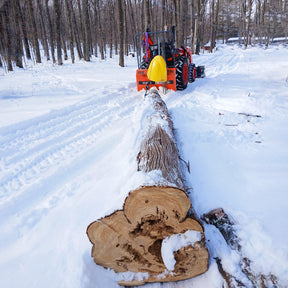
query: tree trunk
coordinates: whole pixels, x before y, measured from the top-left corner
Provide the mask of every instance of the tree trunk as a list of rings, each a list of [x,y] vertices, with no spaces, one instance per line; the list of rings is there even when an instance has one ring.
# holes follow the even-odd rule
[[[84,51],[84,60],[88,62],[90,61],[90,49],[89,36],[90,32],[89,27],[89,17],[88,6],[88,2],[87,0],[83,0],[82,3],[82,8],[83,16],[85,16],[81,19],[84,19],[83,28],[84,26],[84,34],[83,32],[84,38],[84,45],[83,43]]]
[[[124,30],[123,15],[123,11],[122,0],[117,0],[118,21],[118,36],[120,49],[119,54],[119,65],[120,67],[124,67],[124,43],[123,39],[124,35]]]
[[[211,1],[210,10],[210,49],[209,49],[211,53],[213,51],[215,39],[214,37],[215,33],[215,20],[214,22],[215,16],[215,0],[213,0]]]
[[[101,60],[103,60],[105,59],[104,48],[105,43],[104,42],[104,33],[102,27],[103,26],[101,22],[101,14],[100,5],[99,1],[101,0],[96,0],[97,10],[98,31],[99,45],[101,57]]]
[[[70,8],[72,19],[72,24],[73,34],[76,45],[78,55],[79,59],[82,59],[84,57],[83,54],[81,44],[81,39],[77,23],[76,18],[75,12],[73,6],[70,2],[71,1],[67,1],[67,4]]]
[[[129,193],[123,205],[123,210],[119,210],[90,224],[87,229],[88,237],[93,245],[92,256],[96,264],[111,268],[118,272],[127,272],[125,271],[148,273],[149,277],[142,280],[120,281],[119,285],[140,285],[151,282],[161,282],[176,281],[191,278],[207,271],[209,255],[204,243],[205,239],[202,226],[195,217],[189,215],[191,204],[189,198],[185,192],[185,188],[179,160],[178,152],[173,132],[173,125],[166,106],[157,91],[153,89],[148,92],[145,101],[150,101],[146,113],[149,109],[150,113],[144,128],[147,132],[141,144],[140,150],[137,156],[138,173],[145,173],[147,177],[156,173],[163,174],[156,179],[152,178],[149,185],[141,187]],[[174,252],[176,262],[173,273],[166,273],[167,269],[161,255],[161,248],[163,239],[175,234],[184,233],[189,230],[197,231],[200,236],[201,240],[193,244],[185,246]],[[151,105],[153,109],[151,114]]]
[[[161,5],[162,6],[161,9],[161,30],[163,30],[164,32],[165,28],[165,24],[167,23],[166,20],[165,14],[166,10],[165,7],[166,9],[165,4],[165,0],[162,0]]]
[[[208,213],[203,215],[203,220],[208,224],[213,225],[219,230],[226,242],[229,247],[237,253],[239,254],[239,260],[240,258],[239,267],[233,271],[241,270],[247,278],[249,285],[245,286],[238,278],[240,273],[231,274],[224,270],[224,268],[222,265],[222,261],[219,257],[215,258],[220,273],[226,283],[225,287],[231,288],[246,287],[264,288],[273,287],[281,287],[278,282],[278,278],[272,274],[265,274],[258,271],[254,271],[252,263],[254,262],[248,258],[244,253],[240,244],[240,238],[238,237],[234,222],[228,214],[226,214],[222,208],[218,208],[213,210]]]
[[[245,29],[246,31],[245,35],[246,33],[245,46],[248,47],[246,46],[251,45],[251,34],[250,27],[251,29],[250,24],[251,20],[252,6],[252,0],[248,0],[248,14],[246,18],[246,25]]]
[[[148,28],[151,29],[150,11],[150,0],[146,0],[142,2],[144,2],[144,10],[145,30],[145,32]]]
[[[49,39],[51,54],[53,63],[55,64],[56,63],[54,47],[54,36],[52,23],[50,14],[49,9],[48,0],[45,0],[45,4],[46,14],[48,22],[49,30]]]
[[[36,22],[34,14],[34,7],[32,1],[33,0],[28,0],[27,3],[28,3],[28,7],[30,23],[32,31],[33,44],[34,50],[35,48],[36,59],[36,63],[41,63],[41,59],[40,52],[38,34],[37,29]]]
[[[40,16],[40,22],[42,29],[42,42],[45,53],[45,55],[48,62],[50,60],[49,51],[47,36],[47,34],[45,25],[44,20],[46,17],[44,16],[43,7],[42,3],[40,3],[40,0],[36,0]]]
[[[10,19],[9,14],[9,7],[7,2],[4,2],[3,9],[3,18],[4,29],[3,29],[5,34],[4,37],[5,37],[4,46],[6,43],[6,52],[5,50],[7,66],[8,71],[13,71],[12,60],[12,43],[11,39],[12,39],[11,27],[9,19]]]
[[[200,38],[200,31],[201,7],[200,0],[196,0],[195,4],[197,13],[197,16],[195,20],[195,32],[194,36],[195,42],[195,52],[196,54],[200,54],[201,45]]]
[[[11,0],[13,8],[12,6],[13,14],[12,12],[13,17],[14,37],[13,36],[14,46],[14,58],[16,66],[20,68],[23,68],[22,58],[23,54],[23,50],[21,38],[20,33],[19,21],[20,15],[21,12],[18,9],[19,5],[18,4],[20,3],[16,3],[20,0],[15,0],[13,1],[12,2]]]
[[[61,34],[61,13],[61,9],[60,5],[59,0],[54,0],[54,8],[56,17],[55,21],[56,31],[56,36],[57,54],[57,59],[58,65],[62,65],[63,63],[62,59]]]
[[[76,62],[75,61],[74,46],[73,35],[72,20],[70,7],[68,1],[69,0],[65,0],[66,15],[68,22],[69,39],[69,43],[71,58],[72,63]]]

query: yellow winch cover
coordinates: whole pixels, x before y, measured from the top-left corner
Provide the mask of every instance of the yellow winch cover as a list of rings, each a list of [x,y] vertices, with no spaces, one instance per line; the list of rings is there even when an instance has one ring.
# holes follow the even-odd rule
[[[158,55],[154,57],[151,62],[148,69],[147,74],[148,79],[155,82],[167,82],[167,72],[166,63],[163,57],[159,55]]]

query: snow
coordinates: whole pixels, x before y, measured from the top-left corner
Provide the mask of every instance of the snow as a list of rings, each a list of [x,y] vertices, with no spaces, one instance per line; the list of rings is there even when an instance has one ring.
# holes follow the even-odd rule
[[[189,230],[182,234],[175,234],[171,236],[164,238],[162,242],[161,249],[161,253],[162,259],[166,267],[169,271],[173,271],[176,263],[173,252],[175,252],[189,245],[193,247],[196,242],[201,240],[201,233],[197,231],[193,231]]]
[[[0,70],[0,277],[1,287],[82,287],[117,288],[117,274],[94,264],[90,256],[91,244],[86,235],[86,229],[89,224],[121,207],[129,191],[149,180],[141,172],[137,172],[136,158],[142,134],[146,104],[143,98],[144,92],[137,92],[135,79],[136,59],[127,56],[124,69],[118,66],[118,58],[102,61],[96,58],[89,63],[79,61],[73,65],[68,62],[60,67],[47,63],[27,66],[25,70],[18,69],[13,73],[5,74]],[[194,57],[195,64],[206,66],[206,78],[198,79],[185,90],[177,93],[172,91],[163,96],[173,119],[178,147],[182,158],[190,163],[190,175],[185,169],[186,185],[191,188],[190,198],[199,216],[221,206],[234,219],[244,254],[253,261],[253,269],[268,274],[276,274],[283,288],[288,286],[288,229],[286,212],[288,208],[288,148],[288,55],[286,47],[273,47],[266,49],[251,47],[245,50],[234,46],[221,46],[212,54],[204,54]],[[239,255],[225,245],[224,239],[214,226],[204,225],[205,233],[211,257],[208,273],[180,283],[182,287],[223,287],[214,257],[220,257],[226,271],[236,274],[245,283],[238,265]],[[144,287],[181,287],[177,283],[154,283]],[[176,241],[163,256],[165,260],[180,242]],[[159,177],[156,170],[151,177]]]

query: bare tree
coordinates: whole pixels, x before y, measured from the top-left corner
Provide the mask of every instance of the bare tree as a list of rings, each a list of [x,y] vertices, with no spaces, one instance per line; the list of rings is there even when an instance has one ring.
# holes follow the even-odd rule
[[[27,59],[31,59],[30,47],[29,46],[27,30],[27,25],[23,15],[24,13],[22,7],[21,9],[20,1],[18,0],[16,2],[18,13],[17,20],[19,21],[19,25],[22,33],[22,38],[24,46],[25,52]]]
[[[252,6],[253,0],[247,0],[248,3],[246,4],[247,6],[247,10],[245,22],[246,22],[245,29],[245,45],[247,48],[247,45],[251,45],[251,29],[250,31],[251,25],[251,20]]]
[[[220,37],[224,41],[231,37],[239,37],[239,42],[247,46],[257,41],[268,46],[275,37],[288,37],[288,0],[282,0],[182,0],[163,0],[159,1],[143,0],[14,0],[0,0],[0,45],[1,65],[7,67],[7,71],[11,71],[15,65],[23,68],[23,57],[30,59],[33,50],[37,64],[41,62],[39,40],[42,44],[48,60],[51,56],[55,64],[55,48],[57,48],[57,61],[60,66],[63,62],[62,57],[68,58],[66,46],[69,47],[72,62],[75,62],[74,50],[76,47],[79,59],[85,58],[89,62],[92,54],[98,57],[97,51],[100,51],[101,59],[105,58],[106,48],[110,46],[110,57],[112,57],[112,49],[116,55],[120,51],[119,65],[124,67],[124,57],[122,53],[127,53],[134,41],[135,34],[144,32],[148,27],[152,31],[158,30],[171,29],[172,25],[176,25],[176,43],[178,47],[189,42],[191,43],[192,51],[199,54],[204,43],[210,41],[212,51],[215,43]],[[115,16],[114,11],[118,12]]]
[[[124,32],[123,13],[123,6],[122,0],[115,0],[117,1],[117,5],[118,23],[118,36],[120,49],[119,54],[119,65],[120,67],[124,67],[124,44],[123,40]]]
[[[27,0],[29,16],[30,28],[31,28],[32,36],[33,46],[35,50],[36,59],[36,63],[41,63],[41,59],[39,43],[38,39],[39,39],[38,35],[36,22],[34,12],[34,7],[32,1],[33,0]]]
[[[61,23],[60,19],[61,15],[61,8],[59,0],[54,0],[55,21],[56,38],[57,52],[57,59],[58,65],[62,65],[63,63],[62,57],[61,42]]]
[[[82,19],[84,19],[83,23],[84,31],[83,35],[84,37],[84,58],[85,61],[90,61],[90,44],[89,37],[90,33],[89,22],[88,3],[88,0],[82,0],[82,7],[83,15]]]
[[[145,25],[145,30],[149,29],[147,28],[151,29],[150,11],[150,0],[146,0],[142,1],[144,2],[144,16],[145,22],[144,27]]]
[[[7,64],[7,70],[9,71],[13,71],[12,60],[12,41],[11,43],[12,36],[10,23],[9,18],[10,20],[9,13],[9,8],[8,1],[5,1],[2,7],[2,22],[1,20],[3,26],[5,51],[5,56]]]
[[[13,27],[13,35],[14,37],[12,38],[14,50],[13,54],[16,66],[20,68],[23,68],[23,64],[22,60],[23,54],[23,47],[21,42],[20,27],[20,23],[18,20],[20,17],[20,13],[22,13],[18,10],[19,6],[17,2],[20,0],[12,0],[12,13],[13,17],[11,20]]]
[[[74,49],[73,34],[71,11],[68,0],[65,0],[65,4],[66,16],[68,23],[69,38],[69,42],[71,58],[72,63],[76,62],[75,61]]]
[[[44,16],[43,6],[40,0],[36,0],[37,4],[39,13],[39,17],[40,16],[38,20],[42,31],[41,36],[43,46],[47,60],[50,60],[49,51],[48,40],[45,24],[43,20],[47,18]]]
[[[48,23],[48,28],[49,32],[46,32],[49,34],[45,36],[49,39],[49,41],[51,54],[53,63],[56,63],[54,48],[54,42],[55,44],[54,35],[54,30],[52,24],[49,8],[48,3],[49,0],[45,0],[45,5],[46,15]]]

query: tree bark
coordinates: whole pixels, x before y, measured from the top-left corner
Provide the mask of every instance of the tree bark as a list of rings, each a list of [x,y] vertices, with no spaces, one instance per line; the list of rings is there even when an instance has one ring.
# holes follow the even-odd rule
[[[246,33],[245,46],[248,47],[246,46],[251,45],[251,34],[250,27],[251,29],[250,25],[251,21],[252,5],[252,0],[248,0],[248,15],[246,17],[246,24],[245,31],[246,29],[245,35]]]
[[[88,62],[90,61],[90,48],[89,37],[90,33],[89,26],[89,18],[88,5],[88,1],[86,0],[82,0],[82,9],[84,22],[83,24],[84,28],[84,34],[83,32],[84,37],[84,41],[83,45],[84,49],[84,60]]]
[[[149,277],[142,280],[120,281],[119,285],[141,285],[145,283],[176,281],[191,278],[207,271],[209,255],[205,245],[205,238],[203,228],[199,221],[189,213],[192,207],[189,198],[185,192],[185,187],[181,170],[177,148],[173,132],[173,124],[165,104],[156,90],[152,89],[148,93],[145,101],[150,101],[149,112],[153,106],[153,110],[143,127],[147,132],[141,143],[140,150],[137,156],[138,172],[145,173],[148,177],[157,171],[162,175],[155,180],[151,180],[149,185],[140,187],[129,193],[123,205],[123,209],[115,212],[90,224],[87,229],[88,237],[93,245],[92,256],[96,264],[111,268],[117,272],[127,272],[125,271],[148,273]],[[184,233],[189,230],[198,231],[201,235],[201,240],[193,245],[189,245],[178,250],[174,255],[176,262],[173,273],[164,273],[167,269],[161,255],[161,248],[163,239],[175,234]],[[161,273],[162,278],[158,277]]]
[[[247,279],[250,283],[249,287],[262,288],[276,287],[281,287],[278,282],[278,278],[274,274],[269,274],[259,273],[259,271],[254,271],[251,264],[253,263],[244,253],[240,244],[240,239],[237,234],[234,223],[230,216],[221,208],[218,208],[213,210],[208,213],[203,215],[203,219],[207,224],[214,225],[220,232],[225,240],[227,244],[230,248],[238,253],[240,257],[239,267],[242,271],[247,277]],[[228,288],[235,288],[246,287],[238,278],[239,273],[235,273],[236,275],[231,274],[224,270],[221,259],[217,256],[216,261],[219,271],[227,285]]]
[[[72,63],[76,62],[75,61],[74,47],[73,34],[71,11],[70,9],[69,2],[68,0],[65,0],[66,15],[68,22],[69,28],[68,26],[69,36],[69,43],[71,58]]]
[[[34,14],[34,7],[32,1],[33,0],[27,0],[28,6],[29,15],[30,23],[32,31],[33,46],[35,50],[36,58],[36,63],[41,63],[41,59],[40,52],[38,34],[37,29],[36,22]]]
[[[7,66],[8,71],[13,71],[12,60],[12,43],[11,39],[12,39],[11,27],[9,19],[9,7],[7,2],[4,2],[3,9],[3,14],[2,18],[5,18],[3,19],[4,33],[4,38],[5,38],[4,42],[6,45],[5,50]]]
[[[73,6],[70,2],[69,0],[67,2],[67,3],[70,8],[72,19],[72,24],[73,34],[76,45],[78,55],[79,59],[82,59],[84,57],[83,54],[81,44],[81,39],[78,26],[77,24],[75,12]]]
[[[122,0],[117,0],[118,19],[118,35],[120,51],[119,52],[119,65],[120,67],[124,67],[124,43],[123,39],[124,35],[124,30],[123,15],[123,11]]]
[[[45,25],[44,20],[46,17],[44,16],[43,7],[42,3],[40,3],[40,0],[36,0],[40,16],[40,22],[42,29],[42,42],[46,57],[47,61],[49,61],[50,60],[49,51],[47,36],[46,28]]]
[[[101,14],[100,5],[99,1],[101,0],[96,0],[97,10],[97,15],[98,31],[99,45],[101,57],[101,60],[103,60],[105,59],[104,46],[105,45],[104,40],[104,34],[102,25],[101,20]]]
[[[59,0],[54,0],[54,8],[56,17],[55,21],[56,31],[56,36],[57,54],[57,59],[58,65],[62,65],[63,63],[62,59],[61,34],[61,21],[60,23],[61,17],[61,9],[60,5]]]
[[[201,45],[200,36],[200,31],[201,13],[201,5],[200,0],[196,0],[195,4],[196,8],[197,14],[195,21],[195,32],[194,36],[195,44],[195,52],[196,54],[200,54]]]
[[[14,35],[13,39],[14,53],[14,58],[16,66],[20,68],[23,68],[23,64],[22,60],[23,52],[22,42],[21,40],[19,23],[20,13],[22,13],[18,10],[19,4],[18,0],[14,0],[10,2],[12,2],[12,6],[13,13],[12,11],[13,19]]]
[[[49,39],[51,54],[53,63],[55,64],[56,63],[54,47],[54,36],[52,23],[48,4],[49,0],[45,0],[45,4],[46,14],[48,22],[49,30]]]
[[[148,28],[151,29],[150,11],[150,0],[146,0],[142,2],[144,2],[144,10],[145,30],[145,32]]]

